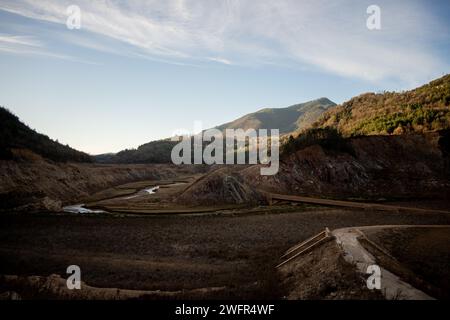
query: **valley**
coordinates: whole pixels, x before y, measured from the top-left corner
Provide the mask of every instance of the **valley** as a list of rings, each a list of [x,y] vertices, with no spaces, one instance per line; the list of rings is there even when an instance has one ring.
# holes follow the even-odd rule
[[[448,227],[450,223],[450,137],[447,99],[450,77],[445,77],[408,92],[359,96],[339,106],[325,98],[278,109],[266,108],[217,127],[221,131],[231,128],[279,128],[282,133],[278,172],[274,175],[261,175],[264,164],[225,165],[221,164],[176,165],[169,162],[173,141],[160,140],[114,154],[91,156],[61,144],[29,128],[6,109],[1,108],[0,117],[4,137],[0,157],[0,296],[30,299],[203,299],[407,299],[390,287],[389,294],[368,289],[360,259],[378,264],[402,283],[401,288],[415,287],[413,297],[448,299],[448,273],[444,268],[450,265]],[[326,229],[327,241],[310,243],[298,255],[280,266],[283,254],[292,247]],[[66,267],[77,264],[82,271],[82,290],[69,291],[65,285]],[[352,252],[342,240],[345,236],[361,250]]]
[[[163,299],[168,297],[178,299],[380,299],[380,294],[365,288],[356,268],[342,260],[342,254],[335,244],[328,243],[297,259],[280,270],[275,269],[284,251],[327,227],[331,229],[376,225],[450,225],[447,199],[436,200],[431,203],[425,199],[413,202],[404,200],[391,203],[397,207],[401,206],[403,210],[385,210],[372,205],[366,207],[344,208],[332,205],[309,204],[305,202],[291,202],[289,197],[271,205],[263,198],[253,198],[251,202],[221,201],[220,194],[216,194],[216,204],[203,200],[203,193],[196,194],[190,192],[224,171],[231,175],[247,170],[248,166],[231,168],[218,166],[204,173],[192,173],[189,168],[171,168],[171,176],[125,183],[83,196],[83,205],[70,205],[55,211],[2,212],[0,219],[0,289],[17,293],[25,299]],[[84,291],[72,292],[65,289],[65,267],[74,264],[81,267]],[[234,192],[243,192],[240,197],[224,196],[236,200],[251,196],[238,180],[233,180],[237,187]],[[317,272],[316,267],[326,270],[310,279],[299,281],[298,277]],[[195,203],[178,200],[187,194],[191,196]],[[149,165],[147,170],[157,169],[161,174],[162,167]],[[439,247],[450,245],[446,238],[441,240]],[[300,267],[305,271],[294,271],[299,274],[292,279],[292,271]],[[385,200],[383,204],[392,204]],[[210,187],[210,192],[217,190]]]

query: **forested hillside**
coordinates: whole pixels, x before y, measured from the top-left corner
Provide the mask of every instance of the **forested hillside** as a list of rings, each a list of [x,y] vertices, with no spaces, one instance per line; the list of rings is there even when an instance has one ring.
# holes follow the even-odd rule
[[[19,120],[20,119],[4,107],[0,107],[0,158],[5,159],[24,158],[28,159],[40,156],[58,162],[92,162],[91,156],[85,153],[75,150],[67,145],[63,145],[58,142],[51,139],[47,136],[39,133],[31,129]]]
[[[450,74],[410,91],[400,92],[385,92],[380,94],[368,93],[358,96],[324,113],[320,119],[313,126],[318,128],[332,127],[338,129],[344,136],[351,136],[381,134],[399,134],[411,132],[423,132],[450,129]]]

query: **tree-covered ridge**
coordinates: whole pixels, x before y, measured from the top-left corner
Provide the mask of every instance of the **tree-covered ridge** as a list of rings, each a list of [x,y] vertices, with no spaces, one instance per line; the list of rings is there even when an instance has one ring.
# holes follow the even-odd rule
[[[354,98],[324,113],[320,119],[312,127],[335,127],[345,136],[382,134],[435,131],[450,128],[450,74],[413,90],[399,93],[393,92],[385,92],[381,94],[367,93]]]
[[[31,129],[19,120],[20,119],[4,107],[0,107],[0,159],[12,159],[19,153],[23,155],[29,151],[33,153],[48,159],[59,162],[92,162],[91,156],[85,153],[75,150],[67,145],[63,145],[58,142],[51,139],[47,136],[39,133]]]
[[[121,151],[116,154],[108,155],[101,155],[96,157],[97,162],[110,163],[171,163],[171,152],[173,148],[178,142],[172,141],[169,138],[164,140],[159,140],[150,142],[140,146],[136,149],[128,149]]]

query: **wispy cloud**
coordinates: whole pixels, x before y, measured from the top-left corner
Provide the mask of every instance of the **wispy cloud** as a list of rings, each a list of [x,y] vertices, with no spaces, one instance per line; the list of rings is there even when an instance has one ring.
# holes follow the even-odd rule
[[[436,31],[444,29],[419,1],[377,1],[382,10],[382,31],[369,31],[366,27],[366,9],[370,2],[344,0],[339,2],[322,0],[308,1],[286,0],[275,1],[269,0],[250,1],[246,0],[155,0],[143,1],[133,0],[122,2],[105,0],[97,1],[3,0],[0,9],[34,19],[62,24],[66,23],[66,8],[75,2],[82,10],[82,28],[87,31],[116,40],[133,47],[140,56],[184,63],[188,60],[197,61],[206,60],[226,64],[250,64],[271,63],[320,69],[326,72],[374,81],[390,78],[411,82],[420,82],[431,74],[439,73],[449,65],[433,52],[430,44]],[[107,52],[117,50],[110,45],[79,40],[78,45]]]
[[[229,60],[224,58],[216,57],[209,57],[208,60],[219,63],[227,65],[232,65],[232,62]]]
[[[52,58],[65,60],[89,64],[98,64],[93,62],[81,59],[68,55],[48,51],[43,43],[33,37],[29,36],[19,36],[3,34],[0,34],[0,52],[18,55],[34,55]]]
[[[29,47],[41,47],[44,45],[38,41],[28,36],[20,36],[4,35],[0,35],[0,43],[7,46],[8,45],[12,46]]]
[[[35,52],[39,52],[43,48],[43,44],[37,40],[32,37],[28,36],[17,36],[5,34],[0,34],[0,51],[11,53],[20,54],[25,54]]]

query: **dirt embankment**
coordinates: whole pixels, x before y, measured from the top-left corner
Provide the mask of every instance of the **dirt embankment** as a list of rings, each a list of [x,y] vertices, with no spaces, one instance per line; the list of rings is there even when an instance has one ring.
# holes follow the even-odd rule
[[[0,161],[0,210],[44,210],[57,211],[61,210],[61,205],[81,201],[93,193],[105,189],[118,185],[139,180],[158,180],[176,177],[181,173],[188,173],[205,169],[200,167],[187,166],[183,167],[159,164],[139,165],[99,165],[93,164],[55,163],[39,159],[35,161]]]
[[[182,198],[188,200],[200,202],[207,202],[212,200],[229,202],[235,199],[223,196],[223,187],[226,176],[233,176],[235,181],[238,181],[242,189],[258,189],[275,193],[347,199],[378,200],[383,198],[388,200],[401,199],[446,199],[450,194],[450,160],[448,146],[442,144],[443,137],[437,132],[424,135],[376,136],[355,137],[347,140],[348,147],[346,151],[327,150],[318,145],[312,145],[282,158],[278,174],[271,176],[260,176],[260,166],[235,166],[227,171],[215,171],[192,186]],[[245,196],[252,195],[245,192]]]
[[[166,299],[182,299],[188,297],[192,299],[201,299],[224,291],[224,287],[201,288],[189,290],[167,291],[156,290],[152,291],[148,290],[131,290],[115,288],[99,288],[90,286],[80,281],[80,290],[71,290],[67,288],[67,280],[56,274],[48,276],[30,276],[0,275],[0,288],[9,289],[0,295],[0,300],[20,300],[24,299],[28,300],[37,299],[64,300],[124,300],[137,299],[141,300]],[[20,291],[19,294],[14,290]]]
[[[439,134],[425,135],[381,136],[360,137],[349,139],[349,152],[335,152],[326,150],[317,145],[300,150],[281,160],[279,175],[273,176],[258,176],[256,168],[250,168],[243,172],[246,181],[252,180],[259,188],[272,191],[315,196],[324,196],[340,198],[359,198],[376,200],[380,198],[443,198],[449,194],[450,184],[449,158],[439,145]]]
[[[341,249],[337,245],[334,240],[322,245],[311,252],[283,266],[279,270],[282,285],[287,292],[286,299],[291,300],[313,300],[322,299],[331,300],[356,299],[360,300],[383,299],[382,295],[378,292],[369,290],[363,277],[357,273],[354,265],[350,264],[344,260]]]
[[[255,204],[263,198],[262,196],[251,183],[245,181],[240,174],[241,171],[249,166],[237,165],[235,166],[217,166],[208,174],[199,179],[186,189],[181,195],[177,197],[176,201],[181,204],[193,205],[238,204]]]

